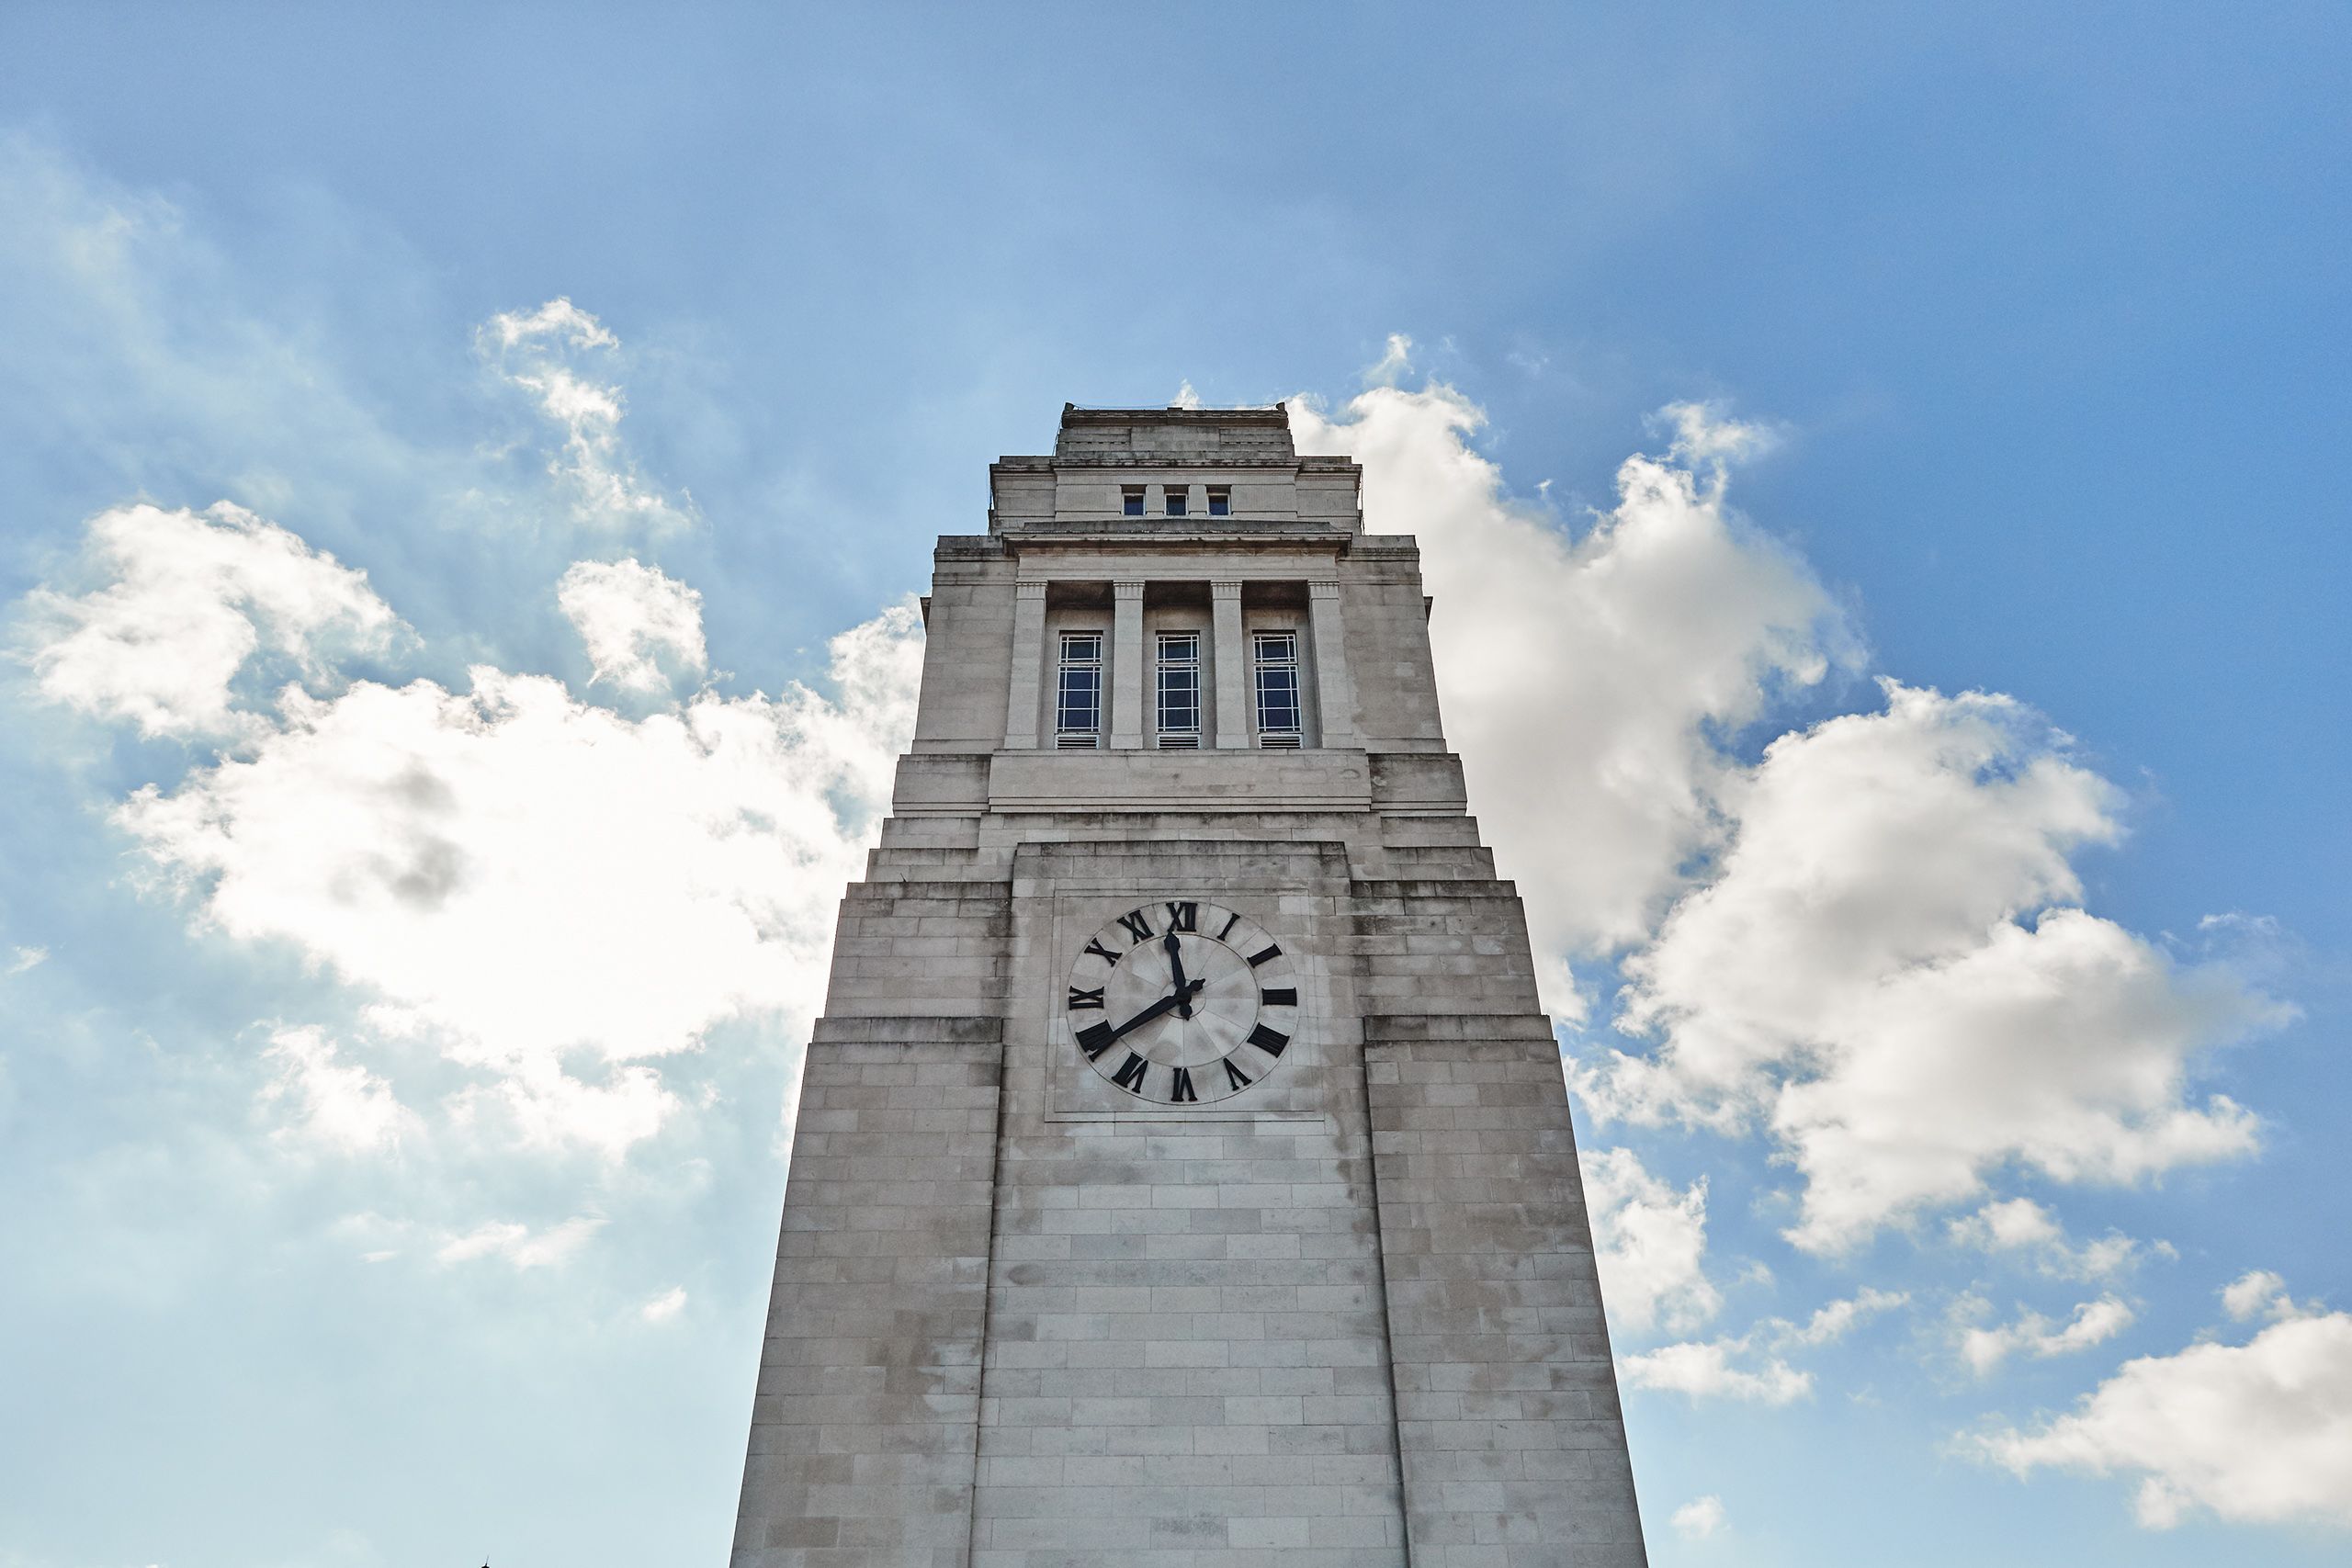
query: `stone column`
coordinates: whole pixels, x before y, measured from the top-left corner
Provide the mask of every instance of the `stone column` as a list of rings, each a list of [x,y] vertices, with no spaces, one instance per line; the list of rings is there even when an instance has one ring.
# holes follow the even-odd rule
[[[1347,672],[1337,583],[1332,581],[1312,581],[1309,584],[1310,617],[1319,722],[1319,744],[1326,748],[1351,748],[1358,743],[1353,726],[1352,687]]]
[[[1043,637],[1047,582],[1039,580],[1016,581],[1012,634],[1011,685],[1004,738],[1006,749],[1033,749],[1037,746],[1043,671]]]
[[[1142,601],[1145,583],[1140,581],[1117,581],[1114,582],[1114,606],[1112,642],[1112,716],[1110,745],[1113,749],[1138,749],[1142,746],[1143,672],[1144,660]]]
[[[1214,705],[1215,747],[1218,749],[1245,749],[1250,745],[1250,732],[1248,707],[1248,673],[1238,581],[1213,581],[1212,666],[1215,682]]]

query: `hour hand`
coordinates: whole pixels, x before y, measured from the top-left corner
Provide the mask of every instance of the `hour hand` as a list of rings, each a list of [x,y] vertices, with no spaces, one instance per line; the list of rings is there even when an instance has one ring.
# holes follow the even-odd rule
[[[1197,987],[1189,987],[1182,963],[1180,942],[1175,932],[1170,931],[1164,938],[1163,944],[1170,962],[1172,983],[1178,997],[1176,1010],[1180,1019],[1192,1019],[1191,990]]]
[[[1113,1030],[1110,1038],[1115,1040],[1146,1023],[1190,1001],[1191,998],[1205,982],[1196,979],[1188,982],[1181,988],[1157,1000]]]

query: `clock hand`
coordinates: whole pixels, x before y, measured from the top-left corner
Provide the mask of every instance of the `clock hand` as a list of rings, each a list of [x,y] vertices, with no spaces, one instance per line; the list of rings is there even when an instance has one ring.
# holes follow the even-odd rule
[[[1180,1018],[1190,1020],[1193,1014],[1187,982],[1182,963],[1179,939],[1172,930],[1164,938],[1163,945],[1170,958],[1173,984],[1180,996],[1176,1010]]]
[[[1185,1002],[1205,984],[1205,979],[1195,979],[1188,982],[1184,987],[1159,999],[1112,1031],[1111,1039],[1114,1041],[1141,1025],[1163,1015]]]

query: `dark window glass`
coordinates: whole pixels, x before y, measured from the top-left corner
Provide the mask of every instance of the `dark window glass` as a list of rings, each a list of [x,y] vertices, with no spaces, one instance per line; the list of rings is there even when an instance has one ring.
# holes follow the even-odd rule
[[[1123,512],[1125,516],[1139,517],[1145,515],[1145,491],[1139,487],[1126,487],[1122,491]]]
[[[1161,633],[1158,640],[1159,658],[1156,669],[1156,727],[1164,745],[1172,738],[1196,742],[1201,729],[1199,636],[1196,632]]]
[[[1296,637],[1293,632],[1255,634],[1253,643],[1257,728],[1262,737],[1297,739],[1302,729],[1302,717],[1299,696]]]
[[[1093,745],[1101,728],[1102,694],[1102,635],[1097,632],[1062,634],[1056,700],[1057,745]]]

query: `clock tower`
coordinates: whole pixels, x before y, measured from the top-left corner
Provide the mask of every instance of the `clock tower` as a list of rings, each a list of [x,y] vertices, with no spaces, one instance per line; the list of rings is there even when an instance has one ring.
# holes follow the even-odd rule
[[[842,900],[826,1010],[810,1038],[732,1557],[733,1568],[1635,1567],[1644,1550],[1557,1050],[1537,998],[1521,905],[1481,843],[1441,727],[1415,541],[1362,531],[1358,465],[1297,454],[1281,406],[1241,410],[1064,410],[1053,454],[994,463],[988,532],[938,541],[917,730],[866,876]]]

